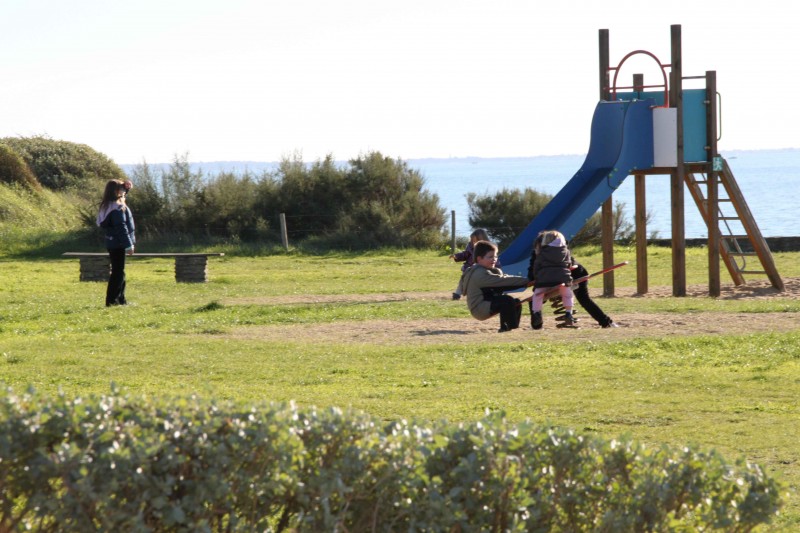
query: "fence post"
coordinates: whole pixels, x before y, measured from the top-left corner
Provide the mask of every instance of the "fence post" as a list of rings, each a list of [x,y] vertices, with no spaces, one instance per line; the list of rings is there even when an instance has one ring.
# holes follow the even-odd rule
[[[289,250],[288,235],[286,221],[285,213],[280,213],[279,217],[280,221],[281,238],[283,246],[288,253]]]
[[[456,253],[456,211],[451,209],[451,253],[454,254]]]

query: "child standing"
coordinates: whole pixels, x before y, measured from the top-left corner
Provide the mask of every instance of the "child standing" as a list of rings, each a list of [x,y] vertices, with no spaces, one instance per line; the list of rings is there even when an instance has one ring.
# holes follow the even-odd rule
[[[126,255],[133,255],[135,242],[135,226],[132,212],[126,203],[126,195],[132,186],[131,181],[109,180],[106,185],[96,220],[97,225],[105,229],[106,236],[105,240],[110,260],[111,270],[106,293],[106,306],[127,304],[125,292],[126,285],[125,266]]]
[[[467,270],[463,277],[463,287],[467,295],[468,305],[471,315],[478,320],[485,320],[496,314],[500,314],[500,327],[499,332],[503,332],[518,328],[521,314],[521,305],[518,299],[503,293],[509,290],[515,290],[533,284],[526,277],[509,275],[504,274],[501,269],[496,267],[498,247],[490,242],[481,240],[475,244],[474,249],[475,264]]]
[[[563,234],[555,230],[547,230],[540,233],[534,244],[534,252],[536,256],[533,263],[534,291],[531,306],[531,323],[534,330],[542,329],[543,323],[541,312],[545,293],[550,291],[557,286],[566,312],[563,323],[563,327],[574,327],[574,321],[572,313],[574,296],[571,288],[572,278],[571,272],[575,267],[575,265]]]
[[[474,259],[473,255],[475,243],[481,240],[489,241],[488,234],[485,229],[480,228],[473,231],[470,236],[470,241],[465,249],[461,252],[449,255],[449,258],[456,262],[463,262],[462,269],[462,274],[456,289],[452,294],[452,300],[459,300],[463,293],[463,285],[462,283],[464,274],[474,263]]]

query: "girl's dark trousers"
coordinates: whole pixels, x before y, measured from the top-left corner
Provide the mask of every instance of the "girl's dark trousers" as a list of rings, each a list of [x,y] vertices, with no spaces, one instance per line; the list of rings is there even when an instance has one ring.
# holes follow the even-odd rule
[[[111,266],[111,271],[107,287],[106,302],[106,306],[117,305],[124,305],[127,303],[125,297],[126,278],[125,275],[125,265],[126,251],[123,247],[119,249],[109,250]]]

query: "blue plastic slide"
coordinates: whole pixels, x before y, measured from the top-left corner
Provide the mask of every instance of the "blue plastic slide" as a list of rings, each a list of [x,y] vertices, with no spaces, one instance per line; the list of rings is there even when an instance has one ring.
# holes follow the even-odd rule
[[[627,101],[599,102],[595,110],[592,122],[590,147],[584,163],[574,176],[521,233],[499,256],[504,273],[525,276],[527,272],[533,242],[540,231],[555,229],[561,231],[569,241],[622,183],[627,176],[637,169],[650,169],[653,165],[653,132],[652,115],[653,99]]]

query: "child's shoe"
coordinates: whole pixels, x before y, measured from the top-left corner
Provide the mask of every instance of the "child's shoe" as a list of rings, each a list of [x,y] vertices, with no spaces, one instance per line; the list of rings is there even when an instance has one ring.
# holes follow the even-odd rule
[[[531,323],[532,329],[537,330],[542,329],[543,325],[543,320],[541,312],[533,312],[531,315]]]
[[[452,293],[452,300],[459,300],[461,299],[461,295],[458,293]]]
[[[566,319],[567,315],[565,310],[555,318],[556,322],[561,322],[563,323]],[[579,318],[574,313],[571,315],[573,324],[576,324],[579,320]]]
[[[567,312],[563,317],[563,321],[556,326],[559,328],[577,328],[574,317],[571,312]]]

